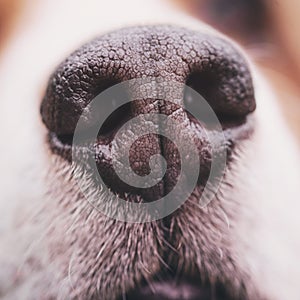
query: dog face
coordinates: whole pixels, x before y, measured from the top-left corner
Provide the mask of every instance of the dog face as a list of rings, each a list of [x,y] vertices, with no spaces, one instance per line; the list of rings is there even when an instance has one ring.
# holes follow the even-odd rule
[[[130,1],[125,2],[91,3],[89,7],[69,1],[45,2],[38,6],[28,27],[21,27],[5,52],[1,71],[3,100],[14,105],[5,105],[1,122],[4,143],[1,161],[5,171],[2,207],[3,215],[2,221],[0,286],[1,296],[8,299],[208,299],[297,299],[299,271],[298,258],[299,241],[297,229],[300,224],[297,215],[297,185],[300,180],[298,151],[294,139],[287,129],[276,103],[276,96],[254,64],[249,61],[241,48],[229,39],[206,25],[177,11],[166,3]],[[138,222],[121,220],[116,216],[119,208],[113,201],[109,208],[114,218],[90,201],[89,196],[96,195],[96,200],[112,201],[110,191],[120,196],[129,203],[138,204],[150,203],[172,192],[183,169],[177,154],[192,153],[193,144],[188,138],[195,142],[196,159],[200,159],[200,169],[196,187],[180,207],[163,218],[148,219],[148,210]],[[80,148],[70,144],[82,115],[88,127],[95,111],[109,111],[113,98],[94,109],[90,104],[97,95],[124,82],[131,83],[119,93],[130,101],[112,114],[98,135],[95,143],[88,141]],[[165,157],[167,167],[163,181],[146,190],[123,184],[113,172],[113,159],[121,163],[122,145],[128,145],[129,131],[134,140],[129,157],[131,169],[129,177],[136,175],[159,174],[162,163],[158,162],[149,170],[151,156],[160,154]],[[157,135],[142,135],[129,127],[121,138],[116,134],[127,121],[150,113],[164,115],[174,125],[171,131],[179,136],[177,145]],[[218,184],[212,183],[213,197],[206,205],[200,205],[214,156],[213,146],[226,151],[226,167]],[[222,130],[222,143],[218,144],[220,133],[203,119],[192,118],[199,108],[198,98],[193,96],[185,86],[189,86],[204,97],[219,119]],[[47,79],[54,67],[70,50],[96,35],[98,36],[65,59]],[[101,186],[93,177],[90,160],[96,161],[96,167],[104,182]],[[80,156],[79,165],[72,165],[73,150],[93,156]],[[144,119],[140,129],[156,124],[153,120]],[[151,97],[143,95],[140,86],[149,86]],[[187,170],[195,169],[197,161],[190,158]],[[87,190],[81,190],[77,175],[84,179]],[[128,6],[133,8],[128,15],[123,13]],[[170,201],[182,201],[176,194]],[[155,210],[159,212],[165,208],[157,206]],[[212,143],[205,135],[214,137]],[[186,170],[183,177],[191,176]],[[105,184],[109,189],[103,192]],[[41,88],[46,81],[46,89]]]

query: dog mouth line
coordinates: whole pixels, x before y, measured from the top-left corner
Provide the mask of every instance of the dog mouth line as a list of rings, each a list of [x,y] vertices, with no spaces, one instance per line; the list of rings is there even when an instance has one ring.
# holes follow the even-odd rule
[[[218,281],[213,284],[201,281],[200,277],[196,276],[184,276],[176,278],[169,276],[160,280],[155,280],[152,282],[148,281],[148,283],[144,282],[138,286],[130,290],[125,294],[119,297],[118,300],[138,300],[142,299],[147,300],[212,300],[210,299],[219,300],[225,300],[234,299],[231,292],[228,291],[228,287]]]

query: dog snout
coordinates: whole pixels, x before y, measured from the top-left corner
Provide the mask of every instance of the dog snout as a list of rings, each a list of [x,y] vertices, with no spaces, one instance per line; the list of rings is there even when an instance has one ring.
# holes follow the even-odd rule
[[[160,133],[164,123],[169,123],[174,136],[181,136],[178,140],[188,154],[191,140],[195,143],[201,167],[197,181],[202,187],[207,180],[213,155],[210,143],[205,132],[214,130],[207,117],[208,112],[200,104],[198,94],[210,106],[225,132],[227,152],[230,153],[235,144],[249,135],[248,117],[255,109],[254,91],[250,72],[244,58],[228,41],[202,33],[172,26],[145,26],[128,28],[104,35],[86,44],[72,54],[58,67],[49,80],[48,87],[41,106],[42,119],[49,131],[49,142],[53,151],[64,158],[70,160],[73,137],[77,124],[86,109],[86,128],[93,127],[93,120],[108,115],[101,128],[98,128],[96,141],[87,142],[83,148],[90,148],[95,157],[98,171],[106,184],[110,189],[126,198],[130,195],[146,201],[156,200],[170,192],[176,184],[182,167],[181,162],[181,154],[173,140]],[[114,171],[113,160],[121,162],[123,153],[119,144],[131,143],[125,136],[121,141],[117,134],[119,129],[130,120],[140,116],[140,132],[128,125],[127,130],[128,135],[134,134],[135,142],[130,146],[129,159],[131,171],[124,169],[121,177]],[[133,174],[143,177],[159,178],[163,172],[162,180],[146,188],[133,186],[127,182]],[[93,109],[89,108],[90,103],[100,94],[110,89],[114,92],[101,99]],[[157,154],[165,158],[156,160],[154,165],[150,166],[151,157]],[[141,134],[147,126],[158,130],[147,134]],[[142,92],[141,85],[148,87],[148,94]],[[189,165],[192,169],[196,161],[191,159]],[[163,121],[161,115],[167,116]],[[146,116],[151,114],[150,121]],[[124,82],[130,82],[125,87]]]

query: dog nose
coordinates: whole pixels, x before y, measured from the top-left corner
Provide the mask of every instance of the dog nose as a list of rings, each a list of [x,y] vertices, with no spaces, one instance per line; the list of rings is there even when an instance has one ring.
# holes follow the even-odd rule
[[[71,144],[77,123],[88,106],[96,96],[112,87],[116,91],[107,99],[102,99],[93,111],[88,111],[85,122],[91,126],[88,120],[110,114],[97,134],[97,139],[84,147],[92,150],[98,170],[106,185],[114,192],[126,198],[136,198],[146,201],[156,200],[170,192],[175,185],[181,171],[180,152],[171,140],[156,133],[144,134],[138,137],[128,126],[121,143],[117,134],[118,130],[134,117],[142,117],[147,114],[162,115],[177,121],[173,130],[176,135],[182,135],[181,142],[185,144],[185,133],[191,135],[196,145],[201,166],[197,181],[199,185],[204,185],[209,173],[212,157],[209,141],[203,133],[209,126],[198,100],[187,86],[199,93],[212,108],[226,132],[227,146],[233,148],[236,142],[248,136],[248,117],[255,109],[254,91],[251,76],[245,59],[228,41],[202,33],[172,26],[147,26],[122,29],[102,36],[86,44],[72,54],[58,67],[49,80],[48,87],[41,106],[42,119],[49,131],[49,140],[52,151],[71,161]],[[117,174],[112,163],[113,159],[122,162],[123,149],[119,144],[127,144],[126,135],[135,137],[135,141],[128,152],[131,174],[127,170]],[[146,177],[152,172],[152,178],[160,178],[163,170],[162,180],[145,188],[133,186],[125,181],[135,175]],[[161,121],[145,120],[140,125],[141,129],[148,126],[161,127]],[[140,91],[141,81],[150,87],[150,96]],[[158,154],[163,156],[165,160],[158,160],[150,167],[151,158]],[[202,120],[196,119],[193,115],[198,113],[203,116]],[[120,83],[131,82],[126,88]],[[189,163],[192,169],[195,163],[192,159]],[[164,96],[162,100],[159,94],[162,89]]]

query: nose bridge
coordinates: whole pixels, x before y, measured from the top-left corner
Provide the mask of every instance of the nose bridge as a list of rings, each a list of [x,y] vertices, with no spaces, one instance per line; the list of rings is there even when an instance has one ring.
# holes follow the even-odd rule
[[[191,136],[188,131],[190,125],[190,121],[184,108],[184,86],[192,69],[202,69],[201,62],[202,53],[209,54],[208,50],[204,50],[208,45],[201,46],[202,40],[197,42],[193,37],[181,36],[176,32],[169,30],[163,31],[158,35],[152,27],[150,32],[137,37],[128,55],[135,56],[130,58],[130,67],[134,67],[134,73],[139,74],[143,74],[142,78],[133,81],[129,89],[130,98],[140,100],[131,102],[132,115],[135,117],[141,114],[145,114],[153,113],[153,120],[158,127],[168,127],[168,131],[183,145],[189,143]],[[176,183],[180,172],[181,164],[181,158],[176,143],[163,135],[151,137],[151,148],[157,150],[167,162],[163,184],[160,188],[164,194],[168,194],[172,190]],[[168,117],[169,122],[164,121],[156,114],[161,114]],[[150,161],[148,157],[142,161]],[[148,126],[145,123],[140,126]]]
[[[169,115],[183,106],[183,102],[184,86],[183,80],[179,81],[175,81],[171,76],[159,76],[154,77],[144,77],[128,81],[127,90],[128,95],[132,102],[132,110],[133,116],[137,116],[141,113],[162,113],[166,115]]]
[[[129,131],[135,132],[136,136],[140,141],[138,144],[141,149],[136,148],[134,144],[132,148],[132,155],[131,160],[141,162],[133,169],[137,174],[144,175],[145,164],[148,165],[151,154],[160,154],[166,162],[166,169],[163,179],[158,185],[151,189],[152,193],[150,198],[156,198],[160,195],[165,195],[172,191],[177,182],[181,167],[181,155],[188,155],[189,142],[191,142],[192,135],[189,129],[190,125],[190,121],[183,105],[185,81],[184,75],[180,77],[181,82],[174,80],[172,74],[163,73],[164,76],[139,78],[141,79],[130,81],[129,90],[129,94],[133,101],[131,103],[132,117],[136,117],[140,116],[144,121],[144,114],[152,117],[146,117],[147,121],[138,123],[144,132],[149,127],[148,133],[154,125],[157,129],[158,135],[148,135],[147,138],[138,136],[140,132],[135,128],[128,127]],[[158,161],[159,166],[156,166],[151,172],[151,176],[157,178],[155,171],[160,172],[161,168],[163,164]],[[178,146],[181,145],[181,149],[185,149],[183,153],[179,153]],[[148,198],[149,192],[148,190],[144,196],[142,191],[143,198]],[[188,164],[193,168],[193,161]],[[157,75],[160,75],[159,71],[155,71]]]
[[[120,76],[121,81],[140,78],[130,85],[130,93],[132,99],[138,99],[141,101],[132,103],[132,108],[134,117],[140,113],[151,112],[161,112],[165,114],[170,113],[172,109],[176,109],[168,102],[183,106],[183,87],[178,83],[185,83],[189,69],[188,61],[184,61],[182,50],[178,50],[181,46],[180,37],[170,30],[155,30],[155,28],[147,28],[147,27],[128,34],[130,38],[129,44],[126,39],[126,47],[123,58],[125,62],[126,73]],[[165,100],[169,103],[157,100]],[[177,95],[181,92],[181,96]]]

